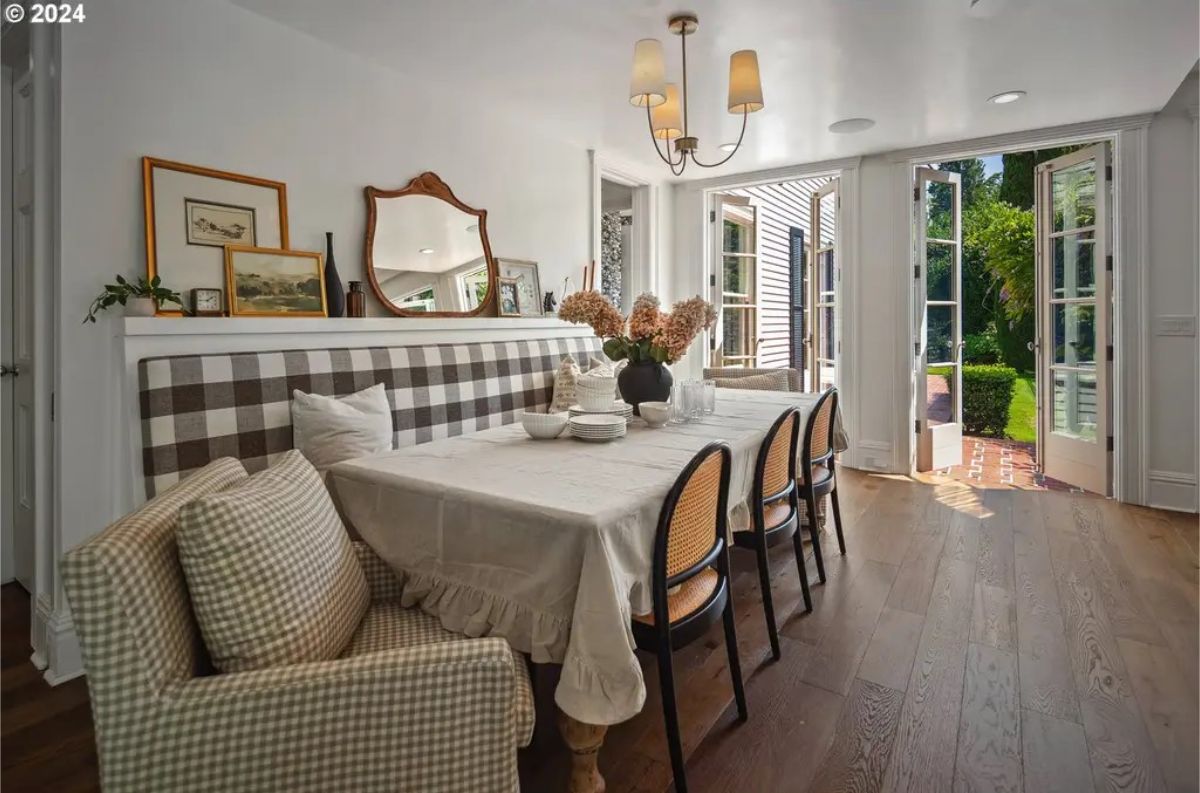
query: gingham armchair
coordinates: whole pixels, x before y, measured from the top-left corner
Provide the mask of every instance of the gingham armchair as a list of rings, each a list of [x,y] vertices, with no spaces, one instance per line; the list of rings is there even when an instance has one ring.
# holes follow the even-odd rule
[[[435,618],[399,606],[399,580],[364,544],[355,543],[372,594],[372,604],[341,659],[224,675],[211,673],[191,608],[174,536],[181,505],[246,478],[240,462],[227,458],[209,464],[66,555],[63,562],[64,579],[82,646],[94,717],[102,786],[105,791],[290,791],[517,791],[516,750],[532,738],[533,699],[525,662],[500,638],[469,639],[443,630]]]

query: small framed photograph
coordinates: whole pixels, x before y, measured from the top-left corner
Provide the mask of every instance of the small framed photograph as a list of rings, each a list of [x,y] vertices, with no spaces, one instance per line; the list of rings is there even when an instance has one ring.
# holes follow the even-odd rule
[[[500,277],[515,280],[517,285],[519,307],[521,316],[534,317],[539,317],[543,315],[542,301],[543,297],[541,289],[537,262],[499,258],[497,262]]]
[[[223,316],[224,312],[223,293],[221,289],[213,288],[192,288],[191,295],[192,315],[197,317],[214,316]]]
[[[188,245],[201,245],[222,248],[226,245],[256,246],[255,221],[256,210],[252,207],[245,207],[199,200],[185,197],[184,202],[186,218],[186,241]]]
[[[498,281],[498,315],[504,317],[521,317],[519,292],[516,279],[500,277]]]
[[[272,316],[323,317],[327,315],[326,297],[324,287],[322,257],[320,253],[229,245],[225,247],[226,281],[231,316]]]

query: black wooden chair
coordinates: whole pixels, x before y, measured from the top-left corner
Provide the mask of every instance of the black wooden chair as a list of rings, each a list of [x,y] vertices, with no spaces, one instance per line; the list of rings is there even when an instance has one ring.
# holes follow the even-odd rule
[[[653,608],[651,614],[634,616],[631,629],[638,648],[656,653],[668,743],[677,793],[686,793],[686,780],[672,670],[672,651],[688,644],[703,635],[719,618],[723,620],[731,676],[740,722],[748,718],[738,655],[726,539],[731,453],[729,447],[720,442],[709,443],[688,463],[668,494],[659,517],[653,555],[652,586]]]
[[[799,497],[805,500],[809,528],[819,579],[824,584],[826,577],[819,537],[820,531],[817,506],[818,500],[828,495],[831,501],[836,534],[841,554],[846,554],[837,487],[833,442],[838,396],[837,389],[831,387],[822,394],[808,418],[800,451],[800,458],[796,479]]]
[[[734,546],[756,551],[762,597],[773,657],[779,659],[781,654],[770,583],[770,575],[767,549],[789,539],[793,541],[806,612],[813,611],[802,542],[796,469],[799,413],[790,407],[772,424],[759,449],[749,504],[752,524],[748,530],[733,532]]]

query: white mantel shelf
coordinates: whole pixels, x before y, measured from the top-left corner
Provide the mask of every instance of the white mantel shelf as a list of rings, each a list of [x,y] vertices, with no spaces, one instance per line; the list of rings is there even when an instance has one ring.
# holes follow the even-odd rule
[[[513,318],[504,317],[426,318],[373,317],[369,318],[331,318],[173,317],[124,317],[118,335],[128,337],[258,335],[343,334],[404,334],[417,333],[425,336],[446,331],[456,336],[463,332],[481,335],[508,335],[521,331],[550,331],[567,336],[586,335],[589,329],[551,317]]]

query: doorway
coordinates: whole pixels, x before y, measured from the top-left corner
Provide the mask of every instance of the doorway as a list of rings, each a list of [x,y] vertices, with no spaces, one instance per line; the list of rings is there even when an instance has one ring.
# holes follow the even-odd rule
[[[2,187],[3,243],[3,272],[0,281],[0,521],[2,576],[4,583],[15,580],[30,593],[35,593],[34,444],[34,306],[34,187],[33,83],[28,25],[15,25],[6,29],[3,36],[3,113],[3,183]]]
[[[600,201],[600,244],[599,277],[596,286],[620,311],[628,313],[636,295],[630,295],[633,233],[633,207],[634,187],[602,177]]]
[[[725,189],[710,193],[709,221],[713,268],[709,280],[712,304],[719,307],[718,325],[710,337],[710,364],[711,368],[795,369],[805,392],[817,391],[837,384],[840,349],[838,303],[841,261],[838,253],[840,196],[838,176],[822,176]]]
[[[1088,490],[1106,495],[1111,492],[1112,319],[1110,203],[1112,172],[1108,142],[1002,153],[919,165],[914,170],[914,352],[917,370],[917,468],[984,485]]]

